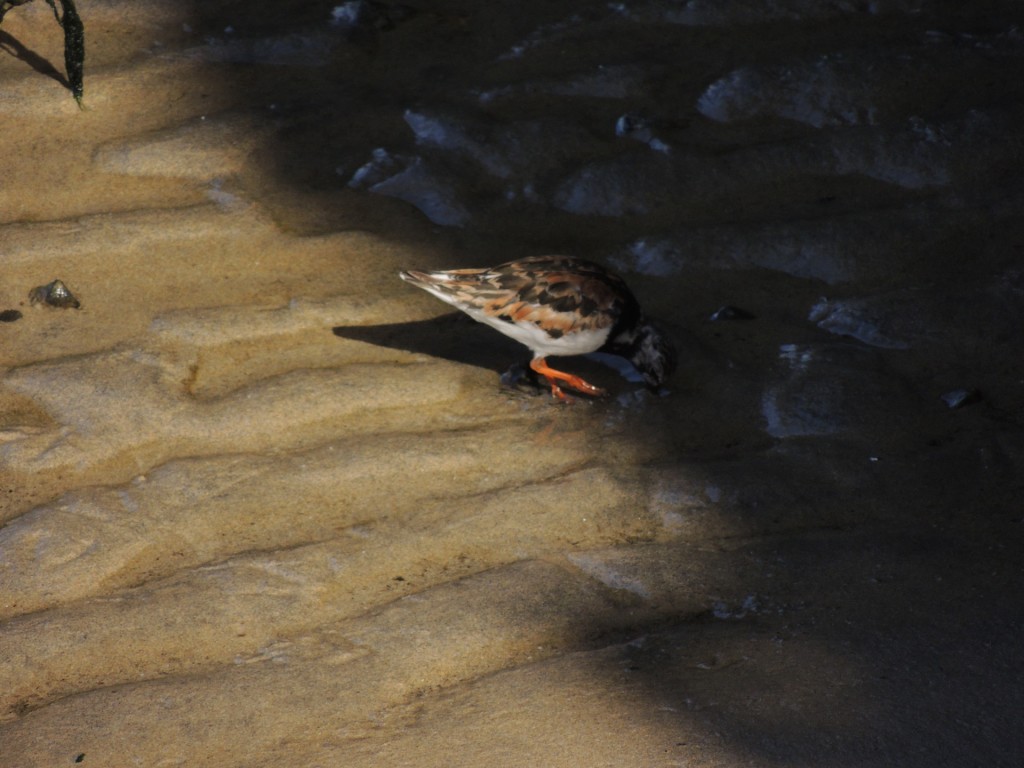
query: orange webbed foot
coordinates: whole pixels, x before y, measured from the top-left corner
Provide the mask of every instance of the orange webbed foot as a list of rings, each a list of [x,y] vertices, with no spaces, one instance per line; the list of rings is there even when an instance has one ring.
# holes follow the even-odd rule
[[[556,370],[549,367],[543,358],[536,358],[530,362],[530,368],[546,379],[552,387],[552,396],[563,402],[571,402],[572,398],[565,394],[557,382],[561,381],[568,387],[581,393],[597,397],[605,395],[606,391],[590,384],[577,376]]]

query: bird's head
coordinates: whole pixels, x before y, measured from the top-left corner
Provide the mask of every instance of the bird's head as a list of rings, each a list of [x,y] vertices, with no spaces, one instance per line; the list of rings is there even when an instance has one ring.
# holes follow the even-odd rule
[[[662,330],[646,320],[640,327],[635,350],[630,360],[643,376],[646,384],[652,389],[657,389],[670,377],[677,367],[678,359],[675,347]]]
[[[631,331],[617,339],[613,345],[614,351],[629,360],[643,377],[647,386],[653,390],[658,389],[676,369],[678,359],[675,347],[662,329],[647,318],[641,318]]]

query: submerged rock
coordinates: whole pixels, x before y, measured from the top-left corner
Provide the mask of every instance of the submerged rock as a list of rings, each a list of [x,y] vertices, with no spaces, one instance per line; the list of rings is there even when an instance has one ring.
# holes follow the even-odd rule
[[[1019,347],[1024,320],[1024,274],[1013,271],[995,277],[956,287],[934,286],[899,289],[866,296],[834,300],[822,299],[810,311],[809,320],[830,333],[851,337],[875,347],[897,349],[936,345],[958,354],[975,355],[983,348]],[[980,339],[986,343],[979,347]]]
[[[370,191],[400,199],[413,205],[423,213],[429,220],[439,225],[461,227],[469,223],[472,216],[465,202],[469,198],[462,190],[457,179],[442,173],[425,162],[418,159],[401,172],[372,186]]]
[[[414,157],[392,154],[380,148],[374,151],[372,159],[357,170],[348,183],[349,187],[366,189],[371,192],[402,200],[414,206],[431,221],[442,226],[463,227],[473,218],[467,203],[470,198],[461,185],[458,179],[418,157]]]
[[[886,370],[876,352],[852,345],[836,344],[786,344],[779,349],[779,358],[783,366],[778,378],[764,390],[761,407],[768,434],[778,438],[848,434],[868,434],[873,427],[885,426],[889,430],[898,416],[911,412],[912,400],[909,389],[903,381]]]
[[[1000,82],[1004,63],[958,45],[923,45],[880,52],[873,49],[842,51],[765,66],[745,66],[732,71],[710,85],[697,102],[697,109],[705,116],[716,121],[727,122],[763,117],[773,117],[796,121],[816,127],[883,124],[931,113],[940,108],[949,112],[950,93],[956,91],[955,83],[968,79],[984,82]],[[1006,82],[1002,87],[1016,87]]]

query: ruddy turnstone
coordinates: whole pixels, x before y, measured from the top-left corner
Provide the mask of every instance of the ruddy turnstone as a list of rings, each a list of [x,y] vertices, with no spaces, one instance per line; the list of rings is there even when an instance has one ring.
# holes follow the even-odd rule
[[[577,376],[550,368],[545,357],[587,354],[598,351],[611,353],[629,360],[652,389],[658,388],[675,369],[676,355],[672,344],[646,317],[623,279],[595,263],[567,256],[542,256],[520,259],[491,268],[425,272],[413,270],[400,272],[400,277],[530,348],[534,355],[529,367],[549,382],[553,396],[561,400],[568,399],[559,383],[579,392],[598,397],[606,393]]]

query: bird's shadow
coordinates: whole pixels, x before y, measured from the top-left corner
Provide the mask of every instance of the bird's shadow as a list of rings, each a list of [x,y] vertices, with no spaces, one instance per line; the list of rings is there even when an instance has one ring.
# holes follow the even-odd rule
[[[0,30],[0,50],[27,64],[40,74],[50,77],[65,87],[70,88],[70,84],[65,75],[48,60],[25,46],[13,36],[4,31]]]
[[[338,337],[424,355],[491,370],[500,374],[503,386],[530,392],[546,391],[548,387],[529,367],[530,356],[520,345],[460,312],[455,312],[424,320],[380,325],[336,326],[331,330]],[[607,378],[611,372],[599,366],[581,357],[569,358],[574,368],[584,368],[600,378]]]
[[[521,346],[459,312],[454,312],[424,320],[378,325],[338,326],[331,329],[336,336],[389,348],[420,354],[495,371],[502,375],[502,382],[516,386],[523,384],[529,387],[539,387],[540,383],[528,366],[529,356],[525,355]]]
[[[337,326],[332,329],[336,336],[389,348],[441,358],[459,363],[497,370],[507,367],[509,363],[523,357],[523,348],[459,312],[455,312],[424,320],[377,325]]]

